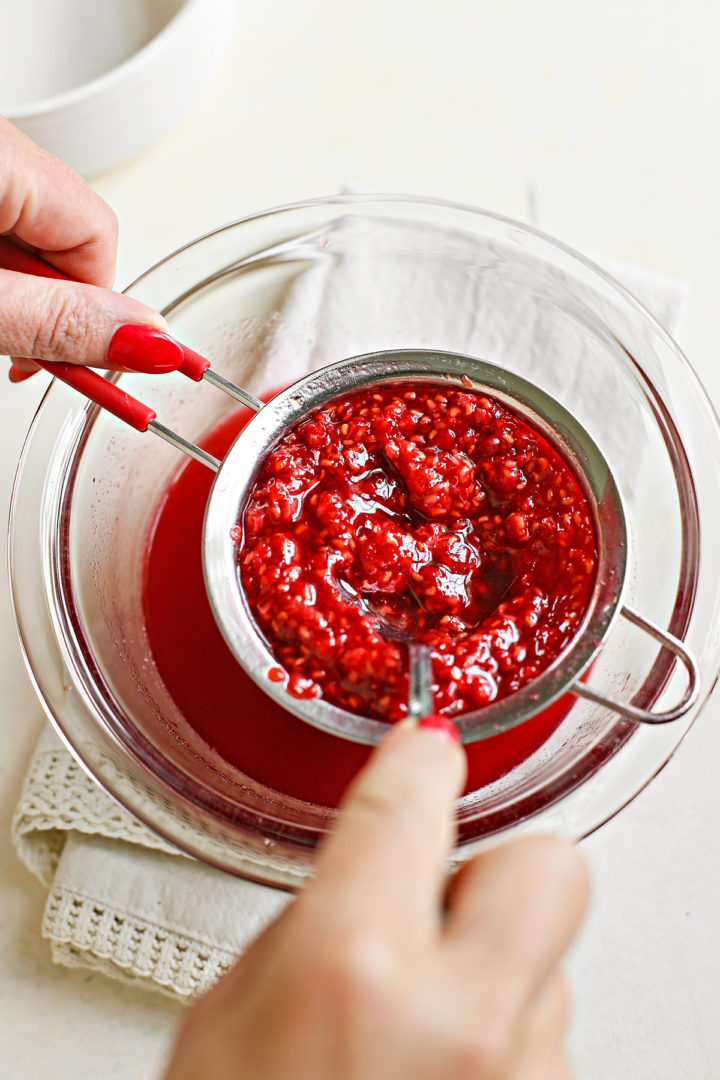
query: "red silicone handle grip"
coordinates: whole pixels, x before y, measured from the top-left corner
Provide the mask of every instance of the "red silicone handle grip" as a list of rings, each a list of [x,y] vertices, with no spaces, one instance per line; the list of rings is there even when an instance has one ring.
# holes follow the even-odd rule
[[[200,354],[186,346],[181,344],[184,356],[183,362],[178,369],[183,374],[195,381],[200,381],[204,373],[210,366],[210,361],[205,358]]]
[[[68,276],[39,257],[25,250],[6,238],[0,236],[0,268],[33,275],[64,280],[71,280]]]
[[[61,362],[49,362],[37,360],[35,361],[56,378],[76,389],[100,406],[140,432],[146,431],[150,422],[157,416],[156,412],[91,369],[84,366]]]

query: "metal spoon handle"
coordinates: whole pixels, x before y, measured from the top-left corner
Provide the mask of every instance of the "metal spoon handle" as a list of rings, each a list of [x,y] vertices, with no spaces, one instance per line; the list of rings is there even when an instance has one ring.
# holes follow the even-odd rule
[[[433,712],[432,673],[431,654],[428,645],[409,640],[408,644],[409,666],[409,683],[408,718],[417,721]]]

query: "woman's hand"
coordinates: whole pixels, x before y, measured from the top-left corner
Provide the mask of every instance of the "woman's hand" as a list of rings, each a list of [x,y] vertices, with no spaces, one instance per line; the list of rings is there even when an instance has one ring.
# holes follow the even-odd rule
[[[388,736],[348,792],[337,827],[320,854],[315,880],[253,945],[224,979],[189,1011],[165,1080],[536,1080],[568,1080],[570,1074],[563,1047],[567,1003],[560,961],[580,922],[588,890],[585,867],[571,844],[551,837],[528,839],[498,847],[466,864],[447,884],[446,871],[453,834],[453,802],[462,788],[466,761],[460,747],[445,731],[399,726]]]
[[[114,278],[117,243],[117,222],[113,211],[70,168],[41,149],[0,116],[0,232],[40,256],[59,271],[77,281],[51,280],[0,268],[0,353],[13,356],[12,380],[17,381],[38,369],[31,357],[119,369],[160,371],[176,369],[183,356],[179,346],[168,336],[165,320],[150,308],[110,289]]]

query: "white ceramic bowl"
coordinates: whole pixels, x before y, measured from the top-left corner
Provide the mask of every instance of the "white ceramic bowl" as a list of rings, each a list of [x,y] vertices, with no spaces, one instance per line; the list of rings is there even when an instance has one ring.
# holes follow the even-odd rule
[[[41,145],[86,176],[113,168],[144,150],[188,110],[214,75],[229,42],[236,0],[82,0],[23,0],[3,8],[3,61],[0,67],[0,112]]]

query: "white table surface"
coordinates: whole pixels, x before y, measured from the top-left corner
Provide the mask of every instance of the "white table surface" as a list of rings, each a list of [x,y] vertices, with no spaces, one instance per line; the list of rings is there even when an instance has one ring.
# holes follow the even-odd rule
[[[121,222],[120,287],[174,247],[243,213],[350,185],[361,189],[414,192],[461,200],[527,219],[580,248],[664,271],[691,284],[686,314],[678,337],[715,400],[720,403],[717,320],[720,272],[717,254],[720,225],[719,6],[710,0],[654,1],[505,0],[501,3],[366,0],[361,6],[322,0],[275,0],[271,3],[241,3],[230,60],[190,115],[139,160],[93,183],[117,211]],[[717,824],[720,819],[720,698],[712,699],[670,765],[628,809],[583,845],[594,877],[594,902],[570,964],[574,1001],[571,1040],[580,1080],[716,1080],[720,1075],[720,865]],[[4,576],[0,586],[0,1068],[6,1077],[147,1080],[156,1077],[182,1008],[153,993],[129,990],[100,976],[55,968],[39,932],[45,892],[18,862],[10,846],[9,822],[43,717],[21,664]],[[4,517],[21,442],[47,380],[43,374],[18,387],[0,386],[0,496]]]

